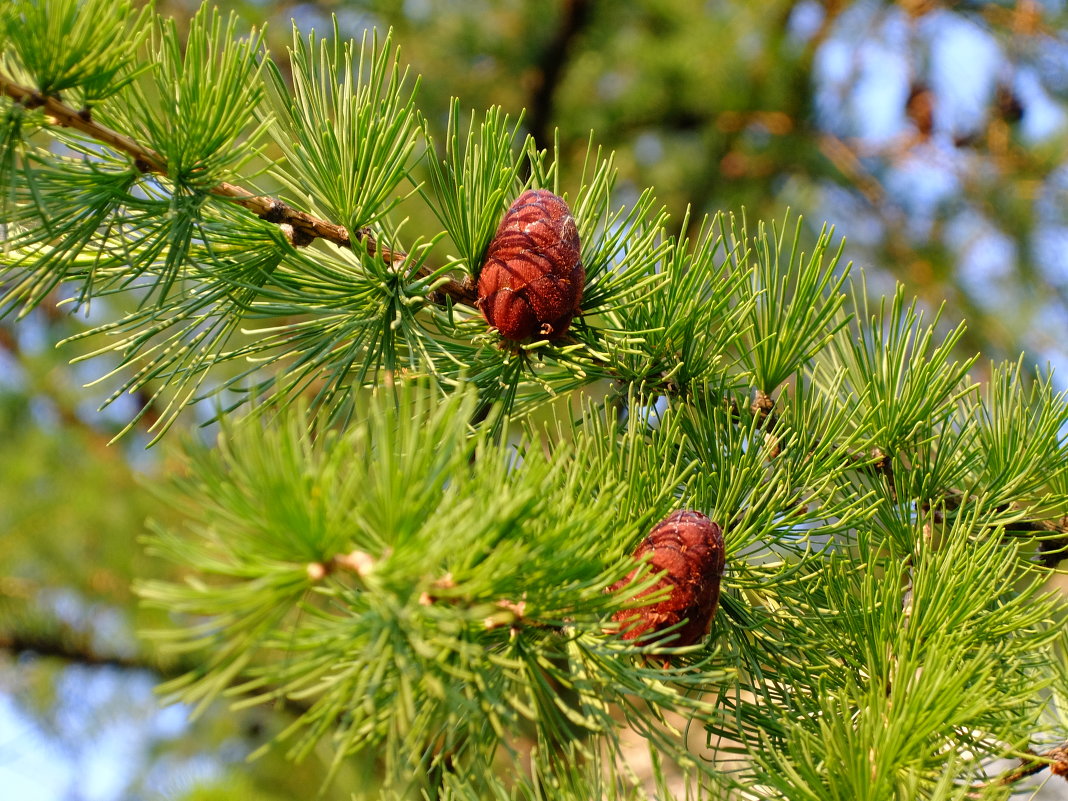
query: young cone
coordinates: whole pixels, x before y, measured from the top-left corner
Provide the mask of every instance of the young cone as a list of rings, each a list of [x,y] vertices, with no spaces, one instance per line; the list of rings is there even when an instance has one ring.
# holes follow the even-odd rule
[[[538,336],[554,339],[564,335],[579,307],[585,281],[585,272],[580,259],[580,243],[575,221],[564,201],[548,190],[528,190],[517,199],[504,216],[488,249],[485,262],[479,275],[477,304],[489,324],[497,328],[503,337],[513,340],[523,340]]]
[[[670,644],[676,647],[697,644],[707,635],[717,608],[721,577],[724,567],[724,543],[721,527],[702,513],[690,510],[679,510],[669,515],[655,526],[635,551],[634,558],[640,562],[647,553],[650,567],[653,573],[665,572],[656,583],[635,597],[640,598],[670,586],[670,593],[665,600],[645,607],[620,611],[613,618],[622,625],[624,638],[633,639],[651,631],[658,632],[681,623],[671,634],[675,635]],[[611,587],[613,591],[620,590],[632,582],[640,567],[636,566],[626,577]]]

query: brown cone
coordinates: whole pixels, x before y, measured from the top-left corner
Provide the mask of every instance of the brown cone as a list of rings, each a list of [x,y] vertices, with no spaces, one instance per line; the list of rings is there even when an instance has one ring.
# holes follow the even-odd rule
[[[515,201],[502,220],[487,251],[486,259],[479,276],[477,305],[490,325],[496,327],[504,338],[515,340],[524,340],[536,336],[554,339],[564,335],[579,307],[585,281],[585,273],[580,258],[580,246],[576,223],[563,199],[546,190],[527,190]]]
[[[666,599],[650,606],[620,611],[613,618],[622,625],[624,639],[632,639],[651,631],[661,631],[685,620],[683,624],[668,635],[673,637],[667,644],[674,646],[684,646],[698,643],[707,635],[717,608],[721,577],[724,567],[724,541],[720,526],[701,513],[689,510],[680,510],[671,514],[661,521],[639,545],[633,557],[638,560],[649,554],[648,560],[652,573],[666,572],[653,586],[639,594],[637,599],[669,586],[671,592]],[[639,570],[637,566],[626,577],[611,587],[613,591],[621,590],[632,581]]]

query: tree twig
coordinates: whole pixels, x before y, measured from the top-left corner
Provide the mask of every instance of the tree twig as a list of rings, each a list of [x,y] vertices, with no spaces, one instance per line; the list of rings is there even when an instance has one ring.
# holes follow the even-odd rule
[[[1021,758],[1021,764],[1002,773],[990,781],[973,786],[975,791],[980,791],[988,787],[999,786],[1009,786],[1049,768],[1053,774],[1068,779],[1068,741],[1046,751]],[[976,798],[982,797],[977,792],[969,796]]]
[[[5,652],[13,657],[21,657],[32,655],[43,658],[57,659],[70,664],[98,668],[112,668],[125,671],[143,671],[154,675],[161,680],[172,679],[196,669],[198,664],[186,661],[157,659],[142,652],[130,655],[101,652],[90,645],[86,638],[75,633],[57,633],[22,631],[0,631],[0,653]],[[302,715],[310,709],[312,702],[304,699],[292,699],[280,695],[269,703],[295,717]],[[245,676],[238,675],[230,682],[233,687],[245,682]]]
[[[110,667],[126,670],[142,670],[167,678],[179,675],[182,671],[166,670],[162,664],[139,655],[126,656],[113,653],[101,653],[85,643],[76,642],[70,637],[55,637],[40,633],[20,631],[0,632],[0,650],[18,656],[33,654],[41,657],[54,658],[73,663],[95,667]]]
[[[879,448],[875,448],[872,452],[872,456],[874,460],[874,466],[876,470],[884,479],[889,496],[893,503],[898,503],[898,498],[897,487],[894,473],[892,457]]]
[[[279,199],[255,193],[232,183],[222,182],[209,189],[210,194],[245,208],[268,222],[288,226],[294,246],[305,246],[319,237],[341,247],[352,248],[354,239],[362,244],[370,254],[378,253],[383,259],[392,263],[402,263],[409,254],[380,245],[368,227],[350,233],[345,227],[294,208]],[[76,110],[56,97],[43,95],[35,90],[18,84],[0,73],[0,94],[6,95],[27,108],[42,108],[58,125],[76,130],[109,147],[131,157],[136,167],[143,173],[168,174],[166,160],[158,153],[133,139],[94,120],[89,109]],[[451,278],[436,291],[456,303],[474,305],[475,293],[469,282],[459,282]],[[433,269],[425,265],[419,270],[418,277],[426,277]]]

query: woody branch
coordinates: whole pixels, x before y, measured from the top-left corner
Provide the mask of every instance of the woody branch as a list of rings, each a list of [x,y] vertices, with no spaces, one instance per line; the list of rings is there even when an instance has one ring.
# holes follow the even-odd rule
[[[407,253],[381,246],[368,227],[350,233],[345,227],[294,208],[277,198],[255,193],[241,186],[222,181],[210,189],[210,194],[245,208],[268,222],[289,226],[291,240],[295,246],[306,246],[316,239],[323,239],[340,247],[353,248],[353,240],[362,244],[369,254],[379,254],[386,262],[401,263],[408,257]],[[77,110],[53,96],[43,95],[35,90],[18,84],[0,73],[0,92],[28,108],[41,108],[60,126],[76,130],[116,151],[129,155],[140,172],[166,176],[168,172],[165,159],[158,153],[133,139],[94,120],[89,109]],[[436,291],[455,302],[473,305],[475,298],[473,288],[468,284],[450,278]],[[430,274],[433,269],[424,264],[416,275],[421,278]]]

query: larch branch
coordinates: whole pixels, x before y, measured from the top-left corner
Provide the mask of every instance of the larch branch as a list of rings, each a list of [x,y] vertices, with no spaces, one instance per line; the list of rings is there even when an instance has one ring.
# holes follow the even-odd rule
[[[1022,757],[1019,765],[1000,774],[988,782],[972,786],[973,790],[968,797],[977,799],[982,797],[981,791],[988,787],[1009,786],[1049,768],[1053,774],[1068,779],[1068,741],[1040,753],[1034,753],[1028,756]]]
[[[276,198],[252,192],[241,186],[222,181],[210,189],[210,194],[245,208],[268,222],[288,226],[295,246],[307,245],[316,239],[323,239],[341,247],[352,248],[354,239],[362,244],[370,254],[378,253],[383,259],[392,263],[402,263],[409,254],[381,246],[367,227],[351,233],[345,227],[294,208]],[[29,108],[42,108],[58,125],[78,131],[116,151],[130,156],[139,171],[167,176],[167,161],[158,153],[130,137],[96,121],[88,109],[77,110],[53,96],[44,95],[33,89],[20,85],[0,73],[0,93]],[[475,293],[469,282],[460,282],[450,278],[436,291],[440,295],[431,299],[441,303],[446,296],[456,303],[474,305]],[[431,274],[432,268],[424,265],[416,275],[421,278]]]
[[[102,652],[91,646],[85,637],[74,635],[24,631],[0,631],[0,654],[6,653],[13,658],[21,658],[29,656],[58,660],[73,665],[80,665],[95,668],[110,668],[126,671],[143,671],[154,675],[162,680],[173,679],[195,669],[196,665],[187,661],[158,659],[149,654],[139,653],[128,655]],[[280,694],[273,701],[265,702],[294,716],[305,714],[310,708],[311,703],[302,699],[292,699]],[[247,678],[240,675],[232,679],[231,686],[238,686]]]

